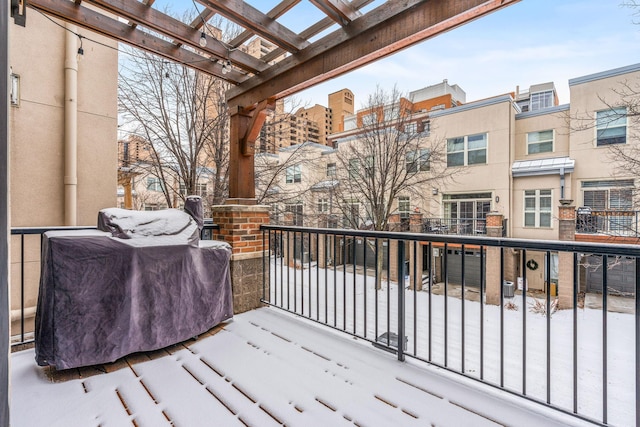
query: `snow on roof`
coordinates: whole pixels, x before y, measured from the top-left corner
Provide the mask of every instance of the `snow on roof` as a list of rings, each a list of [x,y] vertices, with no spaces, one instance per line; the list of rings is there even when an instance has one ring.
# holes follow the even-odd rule
[[[556,158],[550,158],[530,160],[515,161],[512,166],[512,177],[559,174],[574,172],[575,160],[571,159],[568,157],[558,157]]]

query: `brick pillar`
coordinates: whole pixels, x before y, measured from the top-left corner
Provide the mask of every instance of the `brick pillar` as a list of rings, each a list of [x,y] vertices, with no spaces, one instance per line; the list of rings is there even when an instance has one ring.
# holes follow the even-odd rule
[[[485,260],[486,264],[486,304],[500,305],[500,298],[502,290],[502,284],[500,279],[501,275],[500,254],[500,247],[487,247]],[[502,233],[503,215],[499,213],[493,212],[486,215],[486,227],[487,237],[502,237]]]
[[[409,282],[410,289],[414,289],[414,282],[416,290],[422,290],[422,263],[424,246],[418,242],[414,245],[414,241],[409,241],[409,257],[410,263],[409,267],[410,283]],[[423,213],[415,212],[410,214],[409,218],[410,232],[413,233],[422,233],[423,223]],[[414,278],[414,270],[416,278]]]
[[[393,281],[397,281],[398,279],[397,263],[398,251],[398,245],[396,240],[390,240],[388,248],[389,259],[388,274],[388,280]],[[388,227],[389,231],[394,232],[401,232],[401,220],[399,214],[390,214],[388,221]]]
[[[234,315],[263,306],[260,301],[263,295],[263,251],[266,247],[260,225],[269,223],[269,207],[260,205],[221,205],[212,207],[212,221],[220,226],[220,230],[214,230],[214,239],[225,241],[231,245],[232,249],[230,268],[233,292]],[[269,293],[269,278],[265,277],[266,287],[264,291],[267,297]]]
[[[573,308],[573,282],[574,278],[573,259],[573,254],[569,252],[558,252],[558,300],[559,308],[566,309]],[[559,240],[564,241],[575,241],[576,219],[576,211],[574,206],[572,206],[570,201],[565,202],[561,201],[561,206],[559,206]]]

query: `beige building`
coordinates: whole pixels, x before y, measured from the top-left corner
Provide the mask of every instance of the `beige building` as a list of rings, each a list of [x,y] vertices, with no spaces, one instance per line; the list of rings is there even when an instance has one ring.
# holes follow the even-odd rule
[[[115,42],[85,30],[78,30],[59,21],[53,22],[39,13],[29,13],[29,28],[11,24],[9,28],[12,44],[9,60],[11,71],[11,107],[9,113],[10,141],[10,193],[11,227],[46,227],[68,225],[96,226],[98,210],[116,205],[116,159],[118,55]],[[24,257],[25,304],[27,315],[34,314],[39,276],[40,236],[25,236]],[[12,286],[11,296],[12,320],[16,320],[21,298],[20,236],[12,236],[11,270]],[[71,31],[83,35],[82,40]]]
[[[560,239],[559,214],[561,204],[571,204],[577,211],[576,240],[638,243],[639,226],[636,208],[636,177],[611,160],[611,147],[625,147],[639,144],[637,122],[626,116],[625,101],[621,95],[627,83],[640,81],[640,63],[569,80],[570,104],[559,105],[554,83],[531,86],[528,91],[501,95],[468,103],[460,95],[444,103],[445,108],[433,108],[435,97],[442,97],[448,83],[441,84],[439,91],[428,91],[434,98],[418,100],[433,107],[414,109],[412,115],[416,122],[429,127],[431,141],[445,140],[447,168],[456,170],[455,178],[437,187],[425,188],[422,192],[430,197],[417,199],[402,194],[395,203],[400,214],[419,211],[423,216],[425,232],[483,235],[486,231],[486,214],[496,212],[503,216],[504,235],[517,238],[551,240]],[[335,154],[345,142],[357,141],[362,118],[371,111],[360,111],[345,119],[347,130],[331,135],[328,140],[338,148],[333,152],[323,152],[316,165],[309,169],[315,173],[305,184],[309,190],[307,199],[300,202],[306,225],[316,225],[309,219],[321,212],[337,215],[326,202],[328,191],[311,191],[328,180],[335,165]],[[624,266],[610,275],[609,285],[625,292],[635,272]],[[529,289],[544,289],[543,267],[527,274]],[[522,262],[517,251],[512,254],[511,270],[506,279],[515,281],[521,275]],[[479,254],[469,248],[466,252],[468,272],[478,263]],[[587,274],[584,289],[597,291],[598,278],[591,280]],[[557,281],[557,258],[552,254],[552,282]],[[543,254],[528,254],[539,266],[544,264]],[[286,194],[287,182],[283,175],[280,187]],[[303,172],[297,186],[305,185]],[[281,161],[288,154],[280,153]],[[308,167],[302,162],[298,168]],[[458,249],[450,247],[452,254]]]

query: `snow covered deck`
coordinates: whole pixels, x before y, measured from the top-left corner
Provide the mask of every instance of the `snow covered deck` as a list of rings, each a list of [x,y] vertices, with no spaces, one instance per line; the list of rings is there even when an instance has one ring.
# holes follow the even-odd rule
[[[393,354],[373,348],[370,343],[343,335],[271,308],[264,308],[242,314],[201,337],[161,351],[129,357],[110,365],[58,372],[36,366],[33,349],[11,354],[11,426],[28,426],[180,426],[314,426],[354,425],[359,426],[489,426],[504,425],[535,426],[586,425],[583,421],[467,379],[456,377],[444,371],[412,362],[400,363]]]

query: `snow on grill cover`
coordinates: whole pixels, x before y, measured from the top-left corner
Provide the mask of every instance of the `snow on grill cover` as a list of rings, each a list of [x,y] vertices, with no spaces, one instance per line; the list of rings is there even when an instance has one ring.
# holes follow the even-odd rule
[[[229,244],[218,241],[200,241],[198,222],[187,213],[174,209],[146,212],[109,208],[99,212],[99,230],[52,231],[45,233],[43,241],[40,288],[36,316],[36,360],[39,365],[64,369],[112,362],[130,353],[155,350],[180,342],[200,334],[233,315],[232,295],[229,265],[231,250]]]

